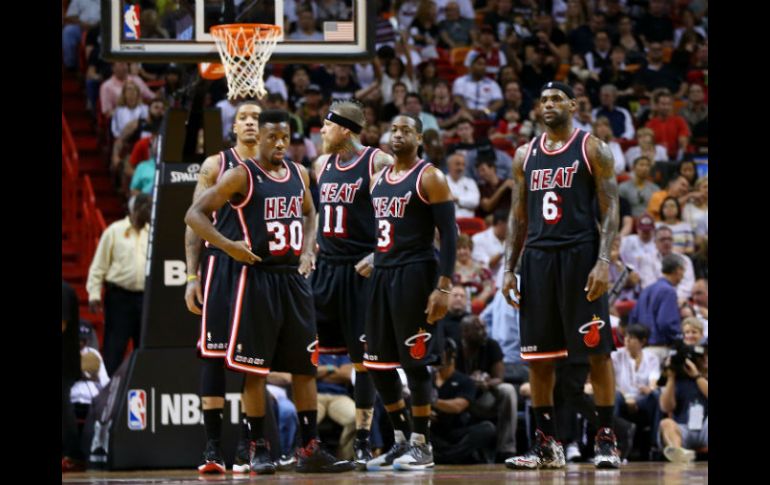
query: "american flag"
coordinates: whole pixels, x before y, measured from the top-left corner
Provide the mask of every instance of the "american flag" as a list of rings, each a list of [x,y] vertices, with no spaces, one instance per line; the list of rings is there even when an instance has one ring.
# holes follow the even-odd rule
[[[324,23],[324,41],[354,41],[354,22],[342,22],[328,21]]]

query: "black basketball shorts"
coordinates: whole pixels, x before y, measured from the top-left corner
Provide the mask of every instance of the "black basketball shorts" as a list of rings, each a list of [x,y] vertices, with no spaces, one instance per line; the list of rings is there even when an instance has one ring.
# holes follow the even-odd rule
[[[610,326],[608,297],[606,293],[592,303],[587,300],[586,283],[598,256],[598,243],[588,242],[564,248],[549,250],[525,247],[521,262],[520,315],[521,355],[524,360],[563,358],[572,355],[608,354],[615,349]]]
[[[243,266],[233,299],[232,316],[232,328],[225,362],[231,369],[244,372],[266,375],[271,371],[288,372],[294,374],[315,375],[318,358],[315,316],[311,287],[305,277],[297,273],[297,267],[263,268]]]
[[[440,362],[441,349],[437,343],[438,322],[427,323],[427,316],[425,312],[431,292],[435,289],[438,278],[437,262],[433,261],[423,261],[396,267],[375,268],[371,276],[370,298],[366,321],[366,350],[363,363],[369,370],[381,370],[423,366]]]
[[[225,358],[230,333],[230,320],[231,299],[242,264],[234,260],[221,251],[208,251],[202,263],[201,274],[203,302],[200,330],[198,343],[199,355],[205,358]]]
[[[364,324],[369,284],[370,280],[358,274],[355,269],[355,265],[361,258],[346,258],[347,260],[338,260],[320,256],[311,277],[311,283],[314,295],[319,344],[319,352],[323,354],[348,354],[354,363],[361,363],[363,359],[365,336]]]

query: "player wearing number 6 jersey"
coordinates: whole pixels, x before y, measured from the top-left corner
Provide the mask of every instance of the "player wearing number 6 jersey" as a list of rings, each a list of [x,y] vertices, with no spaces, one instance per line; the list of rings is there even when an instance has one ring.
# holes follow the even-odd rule
[[[517,150],[512,166],[514,182],[506,248],[506,273],[502,292],[509,303],[520,309],[521,354],[530,364],[530,379],[537,430],[535,444],[528,454],[507,459],[506,466],[513,468],[558,468],[566,466],[563,451],[555,439],[553,412],[554,359],[567,357],[568,353],[588,356],[598,418],[594,463],[599,468],[618,468],[620,463],[612,422],[615,389],[611,353],[614,348],[611,332],[607,296],[610,247],[618,231],[618,199],[612,154],[607,145],[589,133],[573,128],[572,119],[577,106],[571,87],[558,82],[549,82],[542,89],[540,99],[546,132]],[[523,247],[519,292],[513,271]],[[598,201],[599,214],[594,213]]]
[[[185,221],[198,235],[243,264],[232,300],[231,315],[231,332],[226,358],[227,367],[246,373],[243,402],[253,442],[250,467],[252,473],[263,474],[276,472],[263,433],[265,411],[265,377],[272,370],[292,373],[293,398],[299,414],[303,448],[298,451],[297,472],[337,472],[353,469],[352,463],[337,461],[321,448],[317,438],[316,413],[316,332],[312,293],[307,278],[314,266],[316,215],[309,192],[309,176],[303,167],[283,160],[289,141],[288,113],[270,109],[260,113],[258,138],[259,160],[250,159],[225,173],[214,186],[206,190],[187,212]],[[242,229],[242,241],[232,241],[218,231],[206,216],[229,202],[236,213]]]
[[[356,371],[354,394],[356,409],[356,438],[354,442],[354,459],[359,469],[364,469],[367,461],[372,458],[369,436],[375,399],[375,390],[366,368],[362,365],[365,348],[364,321],[367,302],[363,296],[368,292],[368,277],[372,267],[370,254],[375,250],[376,230],[374,212],[369,193],[371,176],[394,162],[391,157],[376,148],[361,145],[359,135],[366,120],[361,105],[351,100],[333,102],[321,130],[324,154],[315,161],[314,168],[320,192],[318,241],[320,249],[317,265],[311,279],[314,294],[320,353],[349,355]]]

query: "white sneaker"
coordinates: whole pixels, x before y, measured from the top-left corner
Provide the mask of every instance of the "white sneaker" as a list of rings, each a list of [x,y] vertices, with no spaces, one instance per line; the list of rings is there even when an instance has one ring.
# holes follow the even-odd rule
[[[401,471],[423,470],[434,467],[434,463],[431,444],[427,442],[426,437],[422,434],[413,432],[411,435],[409,446],[406,452],[393,461],[393,469]]]
[[[394,443],[389,451],[374,458],[366,463],[366,471],[375,471],[392,470],[394,460],[404,454],[409,449],[409,445],[402,431],[398,430],[394,430]]]
[[[663,455],[670,461],[674,463],[691,463],[695,458],[695,451],[679,447],[668,446],[664,448]]]
[[[579,462],[582,458],[579,448],[576,442],[570,442],[566,447],[565,452],[566,462]]]

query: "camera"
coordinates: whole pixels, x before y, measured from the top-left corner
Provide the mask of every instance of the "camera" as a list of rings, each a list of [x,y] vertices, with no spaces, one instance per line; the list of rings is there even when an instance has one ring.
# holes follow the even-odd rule
[[[706,352],[706,347],[702,345],[687,345],[681,340],[679,340],[674,343],[669,353],[669,363],[668,368],[672,369],[679,376],[686,376],[687,374],[685,370],[685,360],[688,359],[693,363],[697,363],[696,360],[704,356]]]

